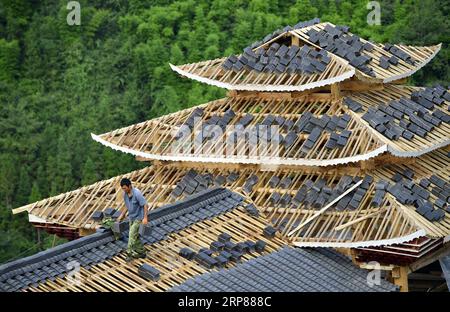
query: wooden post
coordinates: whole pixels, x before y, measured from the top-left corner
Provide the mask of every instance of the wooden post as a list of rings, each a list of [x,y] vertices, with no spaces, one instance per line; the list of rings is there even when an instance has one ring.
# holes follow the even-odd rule
[[[123,196],[124,191],[122,189],[120,185],[116,186],[116,191],[115,204],[117,208],[121,206],[123,202],[124,201]]]
[[[340,84],[339,83],[335,83],[331,85],[331,92],[332,98],[336,100],[340,98],[341,96],[340,88]]]
[[[299,38],[295,36],[291,36],[291,44],[292,46],[296,45],[294,46],[299,46]]]
[[[398,267],[394,267],[392,271],[392,275],[393,281],[395,285],[400,286],[400,291],[403,292],[408,292],[408,268],[405,266],[402,266]]]

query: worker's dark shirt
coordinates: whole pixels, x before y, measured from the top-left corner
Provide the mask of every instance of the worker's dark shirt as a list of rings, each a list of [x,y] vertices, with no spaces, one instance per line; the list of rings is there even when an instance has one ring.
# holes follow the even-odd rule
[[[142,195],[141,191],[136,188],[132,187],[132,194],[131,198],[128,194],[129,193],[124,192],[124,198],[125,204],[128,210],[128,214],[129,218],[130,221],[139,220],[143,220],[144,216],[144,207],[147,203],[146,199]]]

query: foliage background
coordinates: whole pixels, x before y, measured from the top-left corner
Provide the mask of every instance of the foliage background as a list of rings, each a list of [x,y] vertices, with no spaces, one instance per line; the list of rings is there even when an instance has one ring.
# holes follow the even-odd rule
[[[218,57],[238,52],[246,46],[280,27],[316,17],[338,24],[348,24],[354,33],[373,41],[422,45],[443,43],[443,48],[434,61],[410,79],[412,84],[425,85],[449,82],[449,0],[397,0],[381,1],[382,26],[368,26],[366,20],[368,12],[366,0],[250,0],[182,0],[178,1],[160,0],[147,1],[133,0],[81,0],[81,26],[68,26],[66,22],[68,0],[1,0],[0,8],[0,262],[31,254],[61,241],[43,233],[41,243],[37,244],[37,232],[28,224],[26,214],[12,216],[10,209],[144,166],[131,157],[101,146],[91,140],[90,133],[101,133],[221,97],[225,94],[223,90],[182,79],[170,70],[168,63],[180,64]]]

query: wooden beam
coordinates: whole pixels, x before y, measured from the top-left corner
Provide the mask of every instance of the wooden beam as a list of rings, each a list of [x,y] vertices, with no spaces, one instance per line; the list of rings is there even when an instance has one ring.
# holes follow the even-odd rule
[[[358,266],[363,269],[371,270],[378,269],[386,271],[391,271],[394,269],[394,265],[369,265],[368,263],[364,262],[360,263],[359,262]]]
[[[143,156],[135,156],[136,161],[145,162],[151,162],[151,159],[142,157]]]
[[[381,83],[368,83],[363,81],[355,80],[351,80],[349,81],[344,81],[340,83],[340,87],[342,91],[376,91],[383,90],[385,86]]]
[[[362,170],[372,170],[377,168],[375,163],[375,159],[371,158],[373,159],[370,159],[362,161],[359,162]]]
[[[450,243],[447,243],[442,247],[431,253],[422,257],[418,260],[409,265],[409,270],[410,272],[414,272],[438,260],[442,257],[447,255],[450,254]]]
[[[392,82],[389,83],[393,84],[406,84],[408,81],[408,77],[406,78],[404,78],[392,81]]]
[[[378,156],[374,158],[374,164],[377,168],[383,165],[389,164],[393,164],[410,165],[415,164],[417,158],[411,157],[397,157],[391,154],[385,153],[383,154]]]
[[[271,100],[271,99],[280,101],[281,100],[301,99],[299,98],[306,99],[311,101],[318,100],[329,100],[333,98],[330,92],[318,92],[321,91],[329,91],[321,88],[316,88],[318,89],[313,89],[305,91],[299,92],[269,92],[247,91],[236,91],[232,94],[230,91],[229,96],[238,97],[236,98],[245,97],[250,97]]]
[[[385,211],[388,208],[384,207],[386,208],[379,209],[378,211],[372,213],[365,216],[363,216],[354,220],[336,227],[335,227],[334,231],[340,231],[350,226],[363,221],[369,218],[372,218],[376,216],[380,213]]]

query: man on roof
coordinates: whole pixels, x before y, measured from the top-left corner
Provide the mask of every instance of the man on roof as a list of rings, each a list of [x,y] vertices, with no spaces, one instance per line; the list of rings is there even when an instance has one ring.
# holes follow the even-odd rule
[[[139,229],[141,224],[146,225],[148,222],[148,204],[146,200],[143,196],[140,190],[134,187],[129,179],[123,178],[120,183],[121,187],[124,192],[124,199],[126,207],[128,211],[129,225],[129,236],[127,252],[127,260],[131,260],[137,258],[145,258],[146,254],[144,246],[139,237]]]

